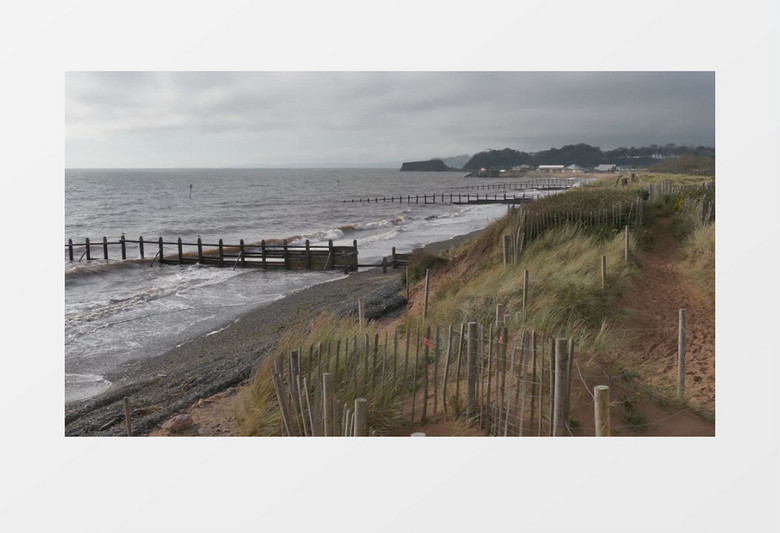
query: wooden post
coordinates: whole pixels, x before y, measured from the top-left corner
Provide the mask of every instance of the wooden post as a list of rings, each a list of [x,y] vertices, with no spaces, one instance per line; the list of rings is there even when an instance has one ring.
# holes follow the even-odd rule
[[[180,236],[177,240],[178,259],[178,263],[181,264],[183,263],[183,249],[182,240]]]
[[[459,395],[460,387],[461,366],[462,356],[462,351],[464,331],[465,324],[461,322],[458,338],[458,351],[456,369],[456,389],[455,394],[458,405],[460,405],[460,393]]]
[[[262,267],[265,271],[267,269],[266,252],[266,247],[265,240],[261,240],[261,255]]]
[[[71,262],[74,261],[74,257],[73,244],[72,239],[69,238],[68,243],[69,259]]]
[[[310,243],[309,239],[306,239],[305,242],[306,264],[307,269],[311,270],[311,256]]]
[[[410,296],[410,286],[411,282],[410,277],[409,266],[406,266],[405,269],[406,291],[406,299],[408,303]]]
[[[419,364],[419,336],[420,330],[419,325],[416,330],[417,333],[416,338],[415,355],[415,359],[413,371],[413,390],[411,412],[411,420],[413,424],[415,417],[415,410],[416,394],[417,386],[416,382],[417,378],[417,372]]]
[[[382,259],[382,270],[383,274],[386,274],[387,272],[387,259],[388,258],[384,257]]]
[[[359,330],[362,331],[364,326],[364,312],[362,302],[362,298],[358,298],[358,318]]]
[[[436,337],[434,351],[434,361],[433,384],[433,413],[434,419],[437,415],[438,401],[438,377],[439,359],[440,337],[440,327],[436,325]]]
[[[324,434],[326,436],[335,436],[336,433],[333,406],[335,397],[334,378],[333,374],[328,372],[323,374],[323,406]]]
[[[467,330],[467,360],[468,364],[467,369],[467,399],[466,404],[467,418],[471,418],[477,409],[476,385],[477,375],[477,322],[469,322]]]
[[[125,414],[126,430],[126,434],[128,437],[132,436],[131,408],[130,407],[129,398],[124,397],[124,408]]]
[[[567,386],[565,398],[565,419],[567,424],[570,417],[571,382],[571,378],[574,364],[574,338],[572,337],[568,339],[567,354],[567,378],[566,380]]]
[[[347,253],[348,252],[344,251],[342,253],[342,257],[344,272],[345,276],[349,274],[349,265],[347,259]]]
[[[447,349],[444,372],[442,393],[443,403],[444,417],[446,421],[448,416],[447,405],[447,389],[449,370],[451,349],[453,336],[453,331],[451,323],[449,326],[448,335]]]
[[[568,372],[567,366],[568,360],[567,347],[568,349],[568,340],[565,338],[557,338],[555,341],[555,391],[553,422],[553,435],[558,436],[565,435],[568,426],[568,422],[565,418],[566,398]]]
[[[240,239],[240,254],[239,252],[240,258],[240,262],[243,268],[244,266],[245,268],[245,244],[243,239]]]
[[[141,235],[139,238],[139,248],[140,258],[144,259],[144,243],[143,238]]]
[[[627,225],[625,226],[624,243],[624,261],[628,263],[629,257],[629,226]]]
[[[120,240],[121,256],[122,260],[126,260],[126,242],[124,234],[122,234],[120,238]]]
[[[328,246],[329,250],[328,259],[326,259],[326,261],[325,270],[332,269],[334,269],[333,268],[335,264],[335,259],[333,255],[333,240],[329,238],[328,242]]]
[[[223,240],[219,239],[218,243],[219,257],[219,265],[220,267],[224,266],[224,251]]]
[[[602,255],[601,258],[601,276],[602,286],[605,290],[606,286],[606,276],[607,260],[606,255]]]
[[[497,304],[496,309],[495,324],[497,329],[499,328],[502,323],[504,314],[503,311],[503,305],[501,304]]]
[[[523,289],[522,304],[522,309],[524,316],[526,313],[528,299],[529,279],[529,270],[525,268],[524,273]]]
[[[430,269],[426,269],[425,288],[424,298],[423,319],[427,318],[428,305],[429,287],[429,283]]]
[[[283,245],[283,254],[284,266],[285,270],[290,268],[289,259],[288,244],[286,239],[283,239],[282,243]]]
[[[610,402],[609,387],[605,385],[598,385],[594,387],[595,432],[595,436],[599,437],[610,436]]]
[[[678,397],[681,401],[685,399],[685,378],[686,356],[686,344],[687,322],[687,313],[686,309],[680,309],[679,312],[678,337],[678,368],[677,391]]]
[[[503,263],[506,267],[510,262],[510,235],[503,235]]]
[[[364,398],[356,398],[354,406],[354,414],[355,418],[354,431],[354,436],[367,436],[367,400]]]
[[[201,264],[203,261],[203,257],[202,242],[201,237],[198,237],[197,242],[198,263]]]
[[[428,365],[429,357],[429,348],[431,332],[430,326],[428,326],[426,332],[424,342],[423,368],[422,371],[424,383],[423,386],[423,399],[422,406],[421,423],[424,424],[427,422],[427,410],[429,391],[429,363]]]
[[[392,260],[392,268],[395,269],[397,268],[397,260],[396,247],[392,247],[392,256],[391,254]]]
[[[162,237],[159,237],[158,241],[159,251],[159,264],[162,264],[163,260],[163,241]]]

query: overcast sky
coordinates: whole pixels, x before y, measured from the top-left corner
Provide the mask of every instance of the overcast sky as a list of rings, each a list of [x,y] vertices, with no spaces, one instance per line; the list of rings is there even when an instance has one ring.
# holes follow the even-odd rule
[[[715,145],[715,76],[713,72],[187,72],[70,72],[65,75],[65,162],[67,168],[156,167],[288,167],[399,166],[401,162],[476,153],[487,148],[535,151],[581,142],[605,149],[656,144]]]

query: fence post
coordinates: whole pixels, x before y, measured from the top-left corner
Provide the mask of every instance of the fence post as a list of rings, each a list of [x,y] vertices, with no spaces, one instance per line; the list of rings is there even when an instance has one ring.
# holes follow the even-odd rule
[[[477,322],[469,322],[467,329],[467,399],[466,403],[467,413],[467,418],[469,418],[476,412],[476,391],[477,369]]]
[[[678,339],[678,369],[677,392],[679,400],[684,400],[685,396],[685,377],[686,355],[686,347],[687,313],[686,309],[680,309],[679,312]]]
[[[557,338],[555,341],[555,376],[554,399],[553,432],[553,436],[557,436],[564,435],[568,425],[566,420],[564,420],[566,407],[566,392],[568,388],[568,353],[567,355],[568,341],[566,338]]]
[[[527,297],[529,285],[529,270],[525,268],[524,273],[523,289],[522,304],[522,310],[525,315],[526,312],[526,307],[528,298]]]
[[[595,436],[599,437],[610,436],[610,402],[609,387],[605,385],[596,385],[594,389],[595,428]]]
[[[624,261],[628,263],[629,257],[629,226],[627,225],[625,226],[624,243]]]
[[[606,289],[606,276],[607,260],[606,255],[602,255],[601,258],[601,275],[602,287]]]
[[[497,304],[496,309],[496,313],[495,320],[496,328],[499,328],[502,322],[503,316],[503,305],[501,304]]]
[[[364,398],[356,398],[354,406],[354,414],[355,418],[354,431],[354,436],[367,436],[367,400]]]
[[[430,269],[426,269],[426,277],[425,286],[424,301],[423,318],[426,319],[427,317],[428,306],[429,286],[429,281]]]
[[[335,436],[335,425],[333,405],[335,396],[334,383],[334,377],[332,373],[327,372],[322,375],[323,381],[323,392],[322,396],[323,400],[323,404],[324,436]]]
[[[358,316],[359,330],[362,331],[364,326],[364,314],[362,302],[362,298],[358,298]]]
[[[508,265],[510,261],[510,235],[503,235],[503,262],[504,266]]]
[[[429,388],[429,366],[428,362],[429,356],[429,348],[431,333],[431,329],[428,325],[425,335],[424,342],[423,367],[422,371],[424,383],[423,386],[423,400],[421,408],[421,424],[426,424],[427,420]]]

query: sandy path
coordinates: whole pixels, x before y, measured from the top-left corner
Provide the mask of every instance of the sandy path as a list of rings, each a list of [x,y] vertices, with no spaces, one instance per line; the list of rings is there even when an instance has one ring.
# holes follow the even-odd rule
[[[663,389],[675,390],[677,381],[677,342],[679,309],[687,309],[686,375],[685,384],[690,404],[699,409],[713,413],[715,408],[715,305],[714,296],[706,295],[684,276],[685,265],[680,255],[680,244],[672,234],[670,218],[657,219],[654,231],[654,242],[651,248],[638,256],[642,271],[632,288],[623,295],[620,306],[635,317],[627,325],[634,337],[627,356],[643,371],[643,378],[650,384]]]

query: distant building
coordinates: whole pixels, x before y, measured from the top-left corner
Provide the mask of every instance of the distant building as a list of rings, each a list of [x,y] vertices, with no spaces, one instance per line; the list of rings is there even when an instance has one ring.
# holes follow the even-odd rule
[[[572,174],[583,173],[585,172],[585,168],[575,164],[573,164],[566,167],[565,166],[564,172],[567,173]]]
[[[616,165],[614,164],[601,164],[597,166],[593,169],[597,172],[611,172],[616,170]]]
[[[539,165],[537,170],[543,173],[564,173],[564,165]]]

